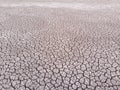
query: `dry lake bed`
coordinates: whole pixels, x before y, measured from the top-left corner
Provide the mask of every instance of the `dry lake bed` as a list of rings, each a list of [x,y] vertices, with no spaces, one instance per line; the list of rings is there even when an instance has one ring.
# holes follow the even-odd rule
[[[109,2],[106,0],[84,0],[86,1],[80,0],[65,0],[66,2],[58,0],[48,0],[42,1],[38,0],[32,1],[26,0],[26,2],[23,0],[21,2],[18,0],[13,0],[7,1],[1,0],[0,5],[0,90],[120,90],[120,0],[109,0]]]

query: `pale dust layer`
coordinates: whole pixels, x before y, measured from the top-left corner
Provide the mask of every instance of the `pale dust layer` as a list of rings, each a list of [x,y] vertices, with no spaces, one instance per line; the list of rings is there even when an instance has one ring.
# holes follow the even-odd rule
[[[10,3],[17,2],[67,2],[65,3],[74,2],[87,3],[98,3],[96,4],[105,3],[120,3],[120,1],[118,0],[0,0],[0,2],[5,2],[3,3],[10,2]]]

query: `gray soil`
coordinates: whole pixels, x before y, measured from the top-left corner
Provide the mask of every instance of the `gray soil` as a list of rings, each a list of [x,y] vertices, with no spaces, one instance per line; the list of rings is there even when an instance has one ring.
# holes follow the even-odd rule
[[[0,10],[0,90],[120,90],[120,16],[119,7],[116,9],[90,10],[89,10],[62,8],[35,7],[1,7]]]

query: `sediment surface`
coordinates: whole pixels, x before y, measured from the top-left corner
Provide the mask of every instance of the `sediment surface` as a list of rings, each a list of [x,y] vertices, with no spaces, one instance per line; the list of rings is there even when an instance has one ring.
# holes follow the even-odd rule
[[[70,6],[66,7],[62,5],[62,7],[58,7],[30,6],[25,7],[21,6],[6,6],[9,4],[0,7],[0,90],[120,90],[120,13],[119,9],[120,9],[119,5],[115,5],[111,7],[97,8],[84,8],[80,7],[76,9]]]

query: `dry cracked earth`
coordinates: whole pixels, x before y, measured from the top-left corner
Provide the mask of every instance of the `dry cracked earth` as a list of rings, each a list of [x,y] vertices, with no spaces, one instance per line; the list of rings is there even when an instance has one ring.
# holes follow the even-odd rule
[[[66,7],[68,8],[61,7],[57,8],[33,6],[23,7],[18,6],[14,7],[5,6],[5,7],[1,6],[0,9],[0,90],[120,90],[120,10],[119,12],[120,7],[112,7],[100,9],[93,9],[86,8],[88,9],[83,9],[79,7],[79,9],[72,8]]]

